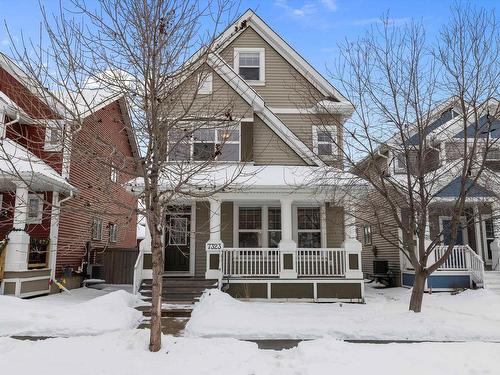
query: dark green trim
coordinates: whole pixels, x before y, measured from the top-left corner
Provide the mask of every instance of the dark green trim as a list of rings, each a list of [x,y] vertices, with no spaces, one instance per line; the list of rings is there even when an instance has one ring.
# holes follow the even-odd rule
[[[150,253],[145,253],[143,256],[143,269],[148,269],[146,270],[152,269],[152,254]]]
[[[219,263],[220,255],[218,254],[209,254],[209,269],[212,270],[218,270],[219,268]]]
[[[358,270],[359,268],[359,264],[358,255],[356,254],[350,254],[348,255],[349,261],[349,269],[354,270]]]
[[[271,298],[314,298],[314,287],[313,283],[272,283],[271,286]]]
[[[349,299],[358,299],[362,298],[361,283],[317,283],[317,298],[326,298]]]
[[[283,269],[286,270],[293,270],[293,254],[283,254]]]
[[[228,294],[235,298],[267,298],[267,284],[263,283],[230,283],[224,285],[224,288],[227,288],[226,291]]]

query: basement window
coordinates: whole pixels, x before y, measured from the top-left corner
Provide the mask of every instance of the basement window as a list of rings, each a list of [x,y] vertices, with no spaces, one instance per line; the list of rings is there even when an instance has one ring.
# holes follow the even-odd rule
[[[234,69],[242,78],[252,85],[265,85],[265,48],[234,48]]]

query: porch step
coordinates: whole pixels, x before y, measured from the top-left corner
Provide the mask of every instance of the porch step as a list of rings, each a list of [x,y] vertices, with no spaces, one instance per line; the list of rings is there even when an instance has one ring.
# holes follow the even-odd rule
[[[162,302],[167,303],[192,304],[199,300],[204,291],[207,289],[215,288],[217,284],[217,280],[209,280],[197,277],[164,277],[162,281]],[[144,301],[150,301],[152,296],[152,279],[145,279],[141,285],[140,292]]]

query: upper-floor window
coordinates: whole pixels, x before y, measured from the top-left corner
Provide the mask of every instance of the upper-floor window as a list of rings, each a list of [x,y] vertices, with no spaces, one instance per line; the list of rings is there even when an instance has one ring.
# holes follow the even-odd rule
[[[207,94],[211,94],[212,92],[212,87],[213,77],[211,72],[209,73],[200,73],[199,77],[198,94],[206,95]]]
[[[265,48],[234,48],[234,69],[240,76],[251,84],[256,85],[264,85],[265,81]]]
[[[117,224],[113,223],[109,223],[109,241],[115,243],[117,242]]]
[[[333,158],[338,156],[337,127],[333,125],[331,126],[313,126],[313,151],[319,156],[325,158]]]
[[[394,172],[397,173],[405,173],[406,171],[406,158],[404,153],[399,153],[394,156],[393,164],[394,162]]]
[[[486,156],[486,160],[489,161],[500,161],[500,148],[494,147],[496,148],[491,148],[487,151]]]
[[[113,164],[112,166],[111,164],[111,168],[110,177],[111,181],[115,183],[118,181],[118,177],[119,173],[117,166]]]
[[[201,128],[197,129],[190,134],[184,130],[169,131],[169,141],[170,145],[169,156],[169,161],[188,161],[186,160],[201,161],[211,160],[220,161],[240,161],[240,126]]]
[[[36,194],[28,194],[27,211],[27,224],[42,224],[43,204],[43,200]]]
[[[92,239],[95,240],[102,240],[103,218],[95,218],[93,219],[92,228]]]
[[[62,122],[55,120],[47,121],[45,129],[45,142],[44,149],[47,151],[62,151]]]

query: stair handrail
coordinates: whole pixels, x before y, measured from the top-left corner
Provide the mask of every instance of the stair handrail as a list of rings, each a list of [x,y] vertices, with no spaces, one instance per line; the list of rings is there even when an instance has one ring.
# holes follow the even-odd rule
[[[136,261],[134,265],[133,288],[133,294],[136,295],[138,294],[143,279],[142,270],[143,272],[144,254],[145,250],[144,247],[139,246],[139,252]]]
[[[470,263],[468,264],[468,268],[471,275],[476,284],[480,283],[480,284],[484,285],[484,262],[482,258],[468,245],[465,246],[467,253],[469,256]]]

